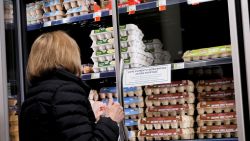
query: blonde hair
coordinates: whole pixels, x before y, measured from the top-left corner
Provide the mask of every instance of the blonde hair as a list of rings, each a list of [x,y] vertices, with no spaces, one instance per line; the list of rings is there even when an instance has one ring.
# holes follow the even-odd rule
[[[34,78],[39,77],[45,72],[49,70],[60,68],[63,68],[72,73],[78,76],[82,75],[81,74],[81,65],[80,50],[75,40],[65,33],[66,32],[60,31],[56,31],[52,32],[43,34],[36,39],[32,46],[28,61],[27,68],[26,72],[28,80],[32,80]]]

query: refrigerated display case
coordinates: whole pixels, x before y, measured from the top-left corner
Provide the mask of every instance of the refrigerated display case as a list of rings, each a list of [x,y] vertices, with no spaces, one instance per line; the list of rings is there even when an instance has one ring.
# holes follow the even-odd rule
[[[16,94],[20,105],[25,98],[27,83],[25,79],[25,68],[29,52],[33,42],[40,34],[51,31],[60,30],[65,31],[76,40],[80,47],[83,69],[82,80],[87,82],[92,88],[91,95],[93,100],[104,100],[113,97],[124,105],[126,118],[122,125],[128,126],[120,131],[121,137],[120,140],[126,140],[126,136],[131,140],[172,140],[176,139],[183,140],[236,140],[243,141],[249,139],[247,133],[249,126],[249,86],[249,61],[248,57],[249,13],[246,8],[248,1],[226,0],[131,0],[124,1],[90,0],[37,1],[31,0],[15,2],[13,9],[20,12],[14,19],[16,24],[12,24],[11,37],[5,35],[7,45],[13,48],[6,47],[7,53],[7,68],[8,79],[2,81],[8,81],[12,92],[10,99]],[[123,76],[124,70],[131,70],[135,68],[143,70],[149,69],[153,66],[165,66],[170,63],[171,82],[164,84],[155,83],[151,86],[144,84],[129,88],[123,85]],[[2,95],[1,105],[6,105],[7,95]],[[3,140],[8,140],[10,132],[6,132]],[[9,129],[9,123],[0,130]],[[6,34],[9,26],[5,24]],[[214,117],[218,120],[207,120]],[[208,107],[212,104],[215,108]],[[121,135],[128,132],[128,135]],[[5,112],[5,122],[7,117]]]

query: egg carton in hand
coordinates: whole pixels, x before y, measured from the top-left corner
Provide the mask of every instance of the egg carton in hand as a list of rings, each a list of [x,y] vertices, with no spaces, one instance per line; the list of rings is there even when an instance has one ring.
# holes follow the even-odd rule
[[[192,93],[188,93],[184,92],[185,93],[168,94],[152,95],[146,97],[145,102],[147,106],[153,106],[170,105],[183,104],[187,103],[190,104],[194,103],[195,97],[196,96]]]
[[[164,116],[162,117],[172,116],[176,116],[181,115],[179,116],[187,115],[191,116],[194,115],[194,104],[184,104],[182,105],[176,105],[160,106],[151,106],[147,108],[145,112],[147,118],[148,117],[160,117]]]
[[[141,141],[149,141],[158,140],[156,141],[165,140],[170,140],[187,139],[194,139],[194,129],[192,128],[188,128],[186,129],[169,129],[149,130],[145,130],[139,131],[138,136],[138,140]]]
[[[190,92],[194,92],[194,85],[192,81],[188,80],[184,80],[180,81],[172,81],[171,83],[156,85],[150,86],[146,86],[145,89],[146,95],[151,95],[156,94],[154,95],[160,94],[175,93]]]
[[[221,101],[214,101],[200,102],[198,103],[197,108],[198,112],[200,115],[203,114],[207,113],[208,114],[215,112],[216,113],[222,113],[236,111],[235,102],[235,100],[225,100]]]
[[[203,126],[207,125],[205,126],[220,125],[226,125],[237,124],[236,116],[236,112],[230,112],[228,113],[223,113],[207,114],[199,115],[197,116],[197,120],[198,126]]]
[[[138,126],[139,130],[146,130],[161,129],[165,129],[188,128],[192,128],[194,124],[194,120],[192,116],[172,116],[167,117],[153,117],[143,118],[139,119],[138,124],[139,124]]]
[[[220,138],[224,137],[225,138],[238,137],[237,130],[237,125],[223,125],[219,126],[208,126],[198,127],[197,131],[198,137],[199,138],[201,139],[206,138]]]

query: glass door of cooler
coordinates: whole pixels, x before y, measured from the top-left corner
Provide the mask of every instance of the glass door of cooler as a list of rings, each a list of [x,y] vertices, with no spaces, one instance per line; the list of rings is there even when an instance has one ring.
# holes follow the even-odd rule
[[[135,112],[126,112],[125,126],[127,126],[130,140],[196,140],[238,140],[242,141],[246,140],[245,135],[246,131],[244,119],[245,105],[243,101],[243,97],[247,96],[245,83],[246,81],[242,76],[245,69],[240,62],[243,60],[239,57],[242,52],[241,47],[237,40],[240,29],[236,19],[239,16],[236,10],[238,3],[234,1],[220,0],[209,0],[204,1],[198,0],[130,0],[126,1],[118,1],[117,5],[118,19],[114,24],[119,30],[117,33],[119,41],[116,45],[119,46],[120,55],[116,56],[121,57],[124,70],[124,77],[120,84],[123,82],[123,91],[125,111],[137,111]],[[159,75],[158,70],[162,69],[165,65],[168,74],[163,73]],[[127,75],[128,72],[134,75]]]
[[[19,112],[21,91],[22,90],[20,82],[20,74],[24,75],[20,73],[20,68],[22,61],[19,57],[19,52],[21,44],[19,33],[19,26],[20,24],[18,18],[18,2],[11,0],[4,0],[0,2],[1,10],[1,31],[1,59],[1,101],[4,103],[1,106],[1,131],[0,140],[7,141],[18,141],[19,139],[18,115]]]

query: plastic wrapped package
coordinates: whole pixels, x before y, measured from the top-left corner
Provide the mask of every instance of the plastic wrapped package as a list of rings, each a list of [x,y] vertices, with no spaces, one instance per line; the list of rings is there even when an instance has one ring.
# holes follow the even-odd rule
[[[101,99],[110,98],[117,98],[118,96],[116,92],[116,87],[104,87],[106,88],[101,88],[100,93],[100,95],[99,93]],[[142,88],[140,87],[127,87],[123,89],[124,97],[128,97],[129,95],[129,97],[138,96],[142,96],[143,92]]]
[[[221,46],[206,48],[198,49],[196,50],[186,51],[183,56],[183,60],[185,61],[189,61],[202,60],[218,58],[227,57],[231,56],[231,46],[229,45],[224,45],[226,46]]]
[[[203,126],[207,125],[205,126],[220,125],[230,125],[235,124],[233,125],[237,124],[236,116],[236,112],[230,112],[226,113],[222,113],[208,114],[199,115],[197,116],[197,120],[196,120],[199,126]]]
[[[147,107],[145,113],[147,118],[148,117],[158,117],[175,116],[180,115],[180,116],[184,115],[188,115],[190,116],[194,115],[194,105],[192,104],[185,104],[181,105],[175,105],[159,106],[153,106]]]
[[[139,141],[149,141],[158,140],[171,140],[188,139],[194,139],[194,129],[192,128],[189,128],[185,129],[168,129],[162,130],[164,129],[154,130],[145,130],[139,131],[138,136]]]
[[[223,90],[234,89],[234,83],[233,78],[223,78],[223,79],[207,80],[201,80],[197,83],[196,88],[197,86],[197,91],[200,93],[206,91],[206,92],[215,91]]]
[[[202,114],[208,113],[206,114],[208,114],[216,112],[214,113],[220,113],[231,112],[236,111],[235,102],[235,100],[223,100],[221,101],[213,101],[199,102],[197,106],[198,113],[201,115]]]
[[[151,117],[143,118],[139,119],[138,124],[138,129],[141,130],[145,130],[162,129],[168,129],[185,128],[192,128],[194,124],[194,120],[192,116],[170,116],[168,117]]]
[[[238,137],[237,130],[237,125],[222,125],[218,126],[208,126],[198,127],[197,131],[198,137],[199,138],[201,139],[206,138],[225,138]]]
[[[145,87],[145,91],[146,95],[153,95],[153,94],[155,95],[160,94],[175,93],[192,92],[190,93],[194,92],[194,85],[192,81],[188,80],[183,80],[181,81],[172,81],[171,83],[165,84],[155,85],[151,86],[147,86]]]
[[[153,106],[170,105],[183,104],[187,103],[190,104],[194,103],[195,97],[196,96],[192,93],[183,92],[183,93],[168,94],[152,95],[146,97],[145,102],[147,106]]]

